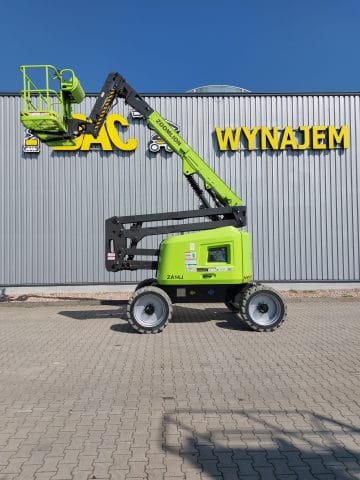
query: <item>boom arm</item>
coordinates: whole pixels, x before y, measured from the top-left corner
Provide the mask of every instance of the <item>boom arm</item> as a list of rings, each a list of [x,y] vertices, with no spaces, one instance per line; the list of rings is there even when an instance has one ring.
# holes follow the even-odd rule
[[[209,230],[226,226],[242,227],[246,225],[246,209],[241,200],[186,142],[159,113],[155,111],[127,82],[119,73],[109,74],[89,116],[86,120],[75,119],[71,117],[71,103],[81,103],[84,94],[76,77],[72,75],[70,81],[64,80],[56,68],[56,79],[60,78],[61,95],[57,95],[60,111],[53,111],[51,100],[56,92],[48,87],[49,66],[23,66],[24,88],[22,93],[25,105],[20,117],[23,125],[43,142],[51,146],[71,144],[77,136],[87,133],[97,137],[109,111],[117,98],[121,98],[144,117],[150,126],[182,160],[185,177],[202,203],[201,208],[194,210],[108,218],[105,223],[106,268],[110,271],[146,269],[157,269],[158,260],[140,259],[133,257],[158,257],[159,249],[138,248],[138,244],[145,236],[183,232]],[[44,89],[35,88],[26,71],[34,68],[46,69],[46,85]],[[215,206],[210,205],[209,198],[204,193],[195,179],[194,174],[201,178],[207,191]],[[168,222],[181,222],[156,226],[143,226],[149,223]],[[40,102],[34,105],[31,99],[35,94]],[[193,222],[182,222],[194,218]],[[43,102],[44,95],[48,102]]]
[[[176,153],[180,156],[183,162],[183,173],[206,207],[210,207],[201,190],[191,176],[196,173],[202,180],[205,188],[218,206],[238,206],[242,205],[242,201],[228,186],[205,162],[187,143],[169,124],[159,113],[153,110],[150,106],[127,82],[119,73],[110,73],[107,78],[85,126],[85,132],[90,133],[94,136],[97,136],[116,97],[124,98],[126,103],[128,104],[141,114],[147,121],[149,125],[172,149]]]

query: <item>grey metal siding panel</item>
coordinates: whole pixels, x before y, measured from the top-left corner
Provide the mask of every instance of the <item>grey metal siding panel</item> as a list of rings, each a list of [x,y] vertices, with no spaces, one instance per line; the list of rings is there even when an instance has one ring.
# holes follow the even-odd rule
[[[254,278],[261,280],[287,281],[360,280],[359,261],[360,204],[359,185],[360,180],[358,128],[360,123],[359,95],[321,95],[172,96],[152,96],[147,98],[152,106],[180,126],[181,133],[195,149],[243,199],[248,206],[249,230],[253,237]],[[197,202],[181,173],[181,160],[174,155],[163,152],[154,155],[147,151],[151,133],[140,120],[132,119],[126,106],[120,102],[113,110],[129,119],[129,128],[120,130],[124,138],[135,137],[138,141],[136,152],[54,152],[43,146],[39,155],[24,155],[21,151],[24,129],[19,125],[20,97],[3,94],[0,98],[1,137],[0,156],[0,285],[114,283],[141,280],[146,272],[122,272],[113,275],[104,270],[104,219],[112,215],[176,210],[197,207]],[[350,125],[350,142],[349,150],[303,151],[253,151],[219,152],[213,128],[238,125],[280,127],[306,125]],[[82,107],[82,112],[90,112],[95,97],[88,97]],[[146,239],[146,245],[156,248],[161,238]]]

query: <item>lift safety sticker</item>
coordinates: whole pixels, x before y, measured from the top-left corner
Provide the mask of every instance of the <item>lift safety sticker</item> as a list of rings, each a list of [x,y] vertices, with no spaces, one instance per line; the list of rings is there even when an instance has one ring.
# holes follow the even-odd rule
[[[232,267],[218,266],[220,267],[197,267],[196,270],[198,272],[222,272],[231,271],[232,269]]]
[[[197,268],[196,263],[194,264],[186,264],[186,271],[189,272],[196,272],[197,270]]]
[[[187,272],[196,272],[197,270],[197,260],[196,251],[191,251],[193,252],[186,252],[184,253],[185,261],[185,268]]]
[[[231,271],[232,267],[218,266],[220,267],[211,267],[207,270],[210,272],[220,272]]]

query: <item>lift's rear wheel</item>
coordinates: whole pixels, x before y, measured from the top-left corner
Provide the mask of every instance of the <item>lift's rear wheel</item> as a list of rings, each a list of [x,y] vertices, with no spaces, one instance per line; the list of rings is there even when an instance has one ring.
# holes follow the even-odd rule
[[[244,290],[240,298],[239,306],[241,310],[237,314],[240,320],[250,327],[252,330],[259,331],[273,331],[279,327],[282,324],[286,317],[286,306],[282,298],[277,292],[270,288],[259,285],[252,285]]]
[[[171,301],[168,295],[162,289],[155,286],[146,286],[135,291],[132,297],[130,298],[127,309],[127,318],[132,328],[141,333],[157,333],[163,330],[171,318],[173,310]]]
[[[233,301],[227,301],[229,302],[225,302],[226,307],[232,312],[234,313],[238,313],[240,310],[239,305],[234,303]]]
[[[143,280],[136,285],[135,291],[136,291],[144,287],[149,286],[156,286],[157,282],[158,281],[154,278],[149,278],[144,280]]]
[[[245,325],[241,315],[240,308],[241,298],[242,300],[243,289],[242,289],[230,300],[226,302],[225,303],[226,306],[231,312],[236,314],[236,317],[238,321],[241,325]]]
[[[226,306],[230,311],[231,312],[235,314],[235,317],[240,325],[243,326],[245,325],[240,312],[240,308],[239,303],[236,302],[234,297],[234,300],[233,300],[226,302],[225,303]]]

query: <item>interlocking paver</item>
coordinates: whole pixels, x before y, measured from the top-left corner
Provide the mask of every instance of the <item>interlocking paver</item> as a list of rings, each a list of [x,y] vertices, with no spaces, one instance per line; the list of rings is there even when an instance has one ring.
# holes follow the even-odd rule
[[[287,322],[274,334],[260,334],[245,330],[221,304],[176,306],[173,321],[162,334],[149,336],[132,333],[125,320],[125,307],[78,304],[29,306],[0,305],[0,479],[17,480],[162,479],[214,480],[247,479],[340,479],[360,478],[360,361],[359,356],[360,330],[360,302],[355,299],[305,299],[289,301]]]
[[[130,469],[128,474],[129,478],[134,478],[132,477],[138,478],[142,478],[146,477],[146,471],[145,471],[147,463],[146,461],[131,461],[131,459],[128,463]]]
[[[92,470],[86,471],[80,471],[75,468],[72,471],[72,480],[90,480],[93,475],[92,472]],[[125,478],[123,476],[122,480]],[[120,476],[119,479],[120,480]]]
[[[59,462],[58,468],[56,474],[50,478],[52,479],[50,480],[72,480],[73,476],[73,471],[77,464],[75,463],[63,463]]]

